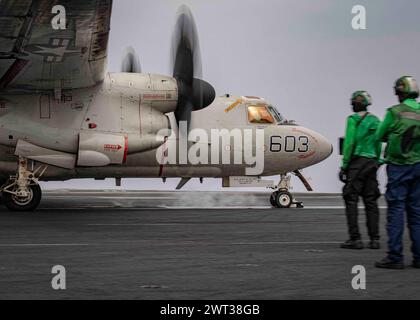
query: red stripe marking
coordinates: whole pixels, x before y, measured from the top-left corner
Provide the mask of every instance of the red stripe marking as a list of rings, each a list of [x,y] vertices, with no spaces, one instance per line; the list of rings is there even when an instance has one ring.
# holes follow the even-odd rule
[[[124,152],[123,163],[125,164],[127,160],[128,150],[128,137],[126,134],[124,138],[125,142],[124,147]]]
[[[168,156],[167,143],[168,137],[165,137],[163,146],[163,150],[161,163],[159,172],[159,176],[160,178],[163,174],[164,164],[163,166],[164,159]]]

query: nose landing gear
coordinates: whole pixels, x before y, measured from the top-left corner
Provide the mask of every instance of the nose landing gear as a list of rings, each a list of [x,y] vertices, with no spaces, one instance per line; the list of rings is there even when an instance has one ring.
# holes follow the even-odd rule
[[[293,196],[289,191],[291,186],[290,182],[291,180],[291,176],[283,173],[280,177],[279,185],[275,188],[276,190],[271,194],[270,198],[270,202],[273,208],[289,208],[293,207],[298,208],[303,208],[303,203],[295,200]]]
[[[270,198],[270,202],[273,207],[278,208],[290,208],[294,202],[292,194],[287,191],[284,191],[280,190],[273,193],[272,194]]]
[[[34,170],[28,169],[27,159],[19,156],[17,176],[10,176],[10,178],[1,188],[3,204],[10,210],[23,212],[26,211],[34,211],[38,206],[41,200],[42,194],[39,184],[39,179],[45,172],[48,166],[41,166]]]

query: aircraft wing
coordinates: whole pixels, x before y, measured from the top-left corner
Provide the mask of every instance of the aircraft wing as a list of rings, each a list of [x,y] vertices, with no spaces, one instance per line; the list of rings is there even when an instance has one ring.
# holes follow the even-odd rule
[[[32,91],[53,90],[57,93],[64,89],[72,89],[90,87],[103,81],[106,69],[106,63],[109,31],[112,7],[112,0],[0,0],[0,91],[17,90],[28,90]],[[52,9],[58,5],[64,6],[65,12],[65,29],[53,29],[53,20],[57,15],[57,11]]]

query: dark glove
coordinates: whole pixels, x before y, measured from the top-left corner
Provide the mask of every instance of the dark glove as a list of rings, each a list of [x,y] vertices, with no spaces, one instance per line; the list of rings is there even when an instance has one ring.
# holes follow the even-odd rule
[[[347,170],[346,170],[342,168],[340,171],[339,176],[340,181],[344,183],[347,183]]]

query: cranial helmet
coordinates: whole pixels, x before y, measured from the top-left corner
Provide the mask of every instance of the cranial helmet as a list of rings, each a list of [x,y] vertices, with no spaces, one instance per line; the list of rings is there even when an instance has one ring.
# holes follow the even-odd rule
[[[372,98],[370,94],[368,92],[364,91],[357,91],[355,92],[354,92],[351,98],[351,103],[353,107],[359,106],[363,108],[366,108],[372,104]]]
[[[396,81],[394,89],[395,89],[395,93],[397,96],[407,98],[416,99],[418,98],[420,94],[419,87],[416,80],[413,77],[409,76],[403,76]]]

